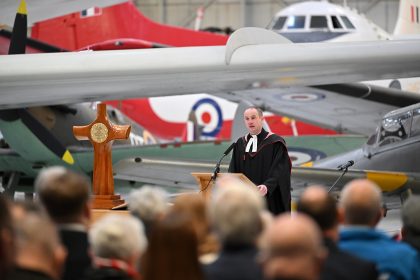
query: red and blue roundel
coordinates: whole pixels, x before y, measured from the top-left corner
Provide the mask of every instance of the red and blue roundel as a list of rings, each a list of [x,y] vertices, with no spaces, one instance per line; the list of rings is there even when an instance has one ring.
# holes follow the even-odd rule
[[[197,119],[198,125],[202,126],[203,128],[202,132],[202,136],[211,137],[216,137],[220,131],[222,127],[223,123],[223,118],[221,109],[218,103],[214,100],[210,98],[204,98],[199,100],[193,105],[192,110],[195,114]]]

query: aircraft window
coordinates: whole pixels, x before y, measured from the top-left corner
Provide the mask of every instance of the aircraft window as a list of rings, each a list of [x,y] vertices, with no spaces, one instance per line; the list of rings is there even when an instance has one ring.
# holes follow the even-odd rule
[[[402,88],[401,84],[399,80],[393,80],[389,85],[390,88],[394,88],[399,90],[403,89]]]
[[[348,29],[355,29],[354,25],[351,22],[348,18],[347,16],[341,16],[341,18],[345,25]]]
[[[278,18],[274,24],[272,28],[272,29],[277,30],[278,30],[282,29],[286,20],[286,17],[282,16]]]
[[[375,134],[371,135],[368,139],[366,143],[368,145],[372,145],[376,143],[377,139],[378,132],[376,130]]]
[[[287,28],[290,29],[303,29],[305,25],[305,16],[289,16],[288,20],[287,21]]]
[[[311,19],[310,24],[310,28],[328,28],[327,19],[325,16],[312,16]]]
[[[411,129],[411,133],[410,137],[412,137],[420,135],[420,108],[418,108],[413,111],[413,117]]]
[[[382,121],[382,125],[380,133],[379,146],[383,146],[389,144],[400,141],[407,138],[408,136],[407,132],[410,131],[411,121],[411,111],[400,115],[387,118]]]
[[[341,24],[338,19],[339,18],[335,16],[331,16],[331,18],[334,30],[335,29],[341,29],[343,28]]]

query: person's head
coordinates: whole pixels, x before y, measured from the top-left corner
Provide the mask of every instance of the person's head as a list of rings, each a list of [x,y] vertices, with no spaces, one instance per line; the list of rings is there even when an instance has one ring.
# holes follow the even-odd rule
[[[35,183],[35,189],[41,202],[54,222],[59,223],[82,223],[87,224],[90,218],[90,184],[88,178],[85,176],[74,172],[63,167],[56,166],[43,169],[38,176]]]
[[[308,217],[303,214],[297,214],[292,217],[288,214],[282,214],[275,219],[267,234],[268,247],[263,251],[262,256],[263,271],[266,279],[301,280],[314,280],[319,279],[320,273],[327,253],[322,244],[321,234],[316,224]]]
[[[144,279],[152,280],[169,279],[198,280],[203,279],[203,275],[201,269],[198,259],[197,238],[189,216],[180,213],[170,212],[161,220],[156,223],[151,233],[149,245],[142,268]]]
[[[348,183],[344,188],[341,193],[339,205],[344,217],[344,223],[348,225],[359,225],[375,227],[380,220],[382,215],[382,194],[380,188],[372,181],[365,179],[357,179]]]
[[[256,135],[260,133],[262,129],[263,125],[263,121],[264,119],[262,110],[257,107],[253,106],[248,108],[244,111],[244,116],[245,126],[247,127],[248,131],[251,135]]]
[[[161,219],[167,211],[168,207],[168,193],[162,189],[157,187],[145,186],[137,190],[131,192],[128,199],[128,206],[130,213],[141,220],[146,224]]]
[[[53,279],[60,279],[64,266],[67,254],[65,249],[61,243],[56,227],[42,208],[38,208],[32,204],[25,205],[25,203],[19,203],[13,211],[13,216],[16,233],[16,242],[17,246],[16,261],[16,266],[23,268],[42,272],[48,275]]]
[[[183,194],[177,196],[171,209],[171,212],[181,213],[190,216],[192,223],[197,235],[198,242],[200,243],[204,241],[209,232],[209,224],[206,205],[205,200],[201,194],[193,193]]]
[[[262,231],[262,225],[261,214],[265,207],[263,199],[257,190],[249,186],[238,183],[234,181],[225,181],[228,185],[224,186],[218,185],[218,189],[215,191],[211,201],[209,211],[212,225],[222,244],[254,244]]]
[[[403,225],[402,232],[402,239],[408,243],[419,251],[420,251],[420,221],[419,217],[420,209],[420,195],[413,195],[407,199],[403,205],[401,213]]]
[[[140,259],[147,247],[148,242],[145,236],[142,223],[136,218],[128,215],[108,214],[94,223],[89,232],[89,238],[93,255],[96,257],[107,259],[117,259],[126,262],[132,266],[137,267]]]
[[[14,230],[10,211],[9,207],[8,202],[4,196],[0,195],[0,278],[6,278],[6,276],[13,266],[14,262],[15,251]]]
[[[305,214],[312,218],[316,222],[320,228],[324,232],[331,230],[338,229],[338,213],[335,199],[326,191],[324,187],[318,186],[309,186],[303,193],[300,197],[298,201],[297,207],[297,211]]]

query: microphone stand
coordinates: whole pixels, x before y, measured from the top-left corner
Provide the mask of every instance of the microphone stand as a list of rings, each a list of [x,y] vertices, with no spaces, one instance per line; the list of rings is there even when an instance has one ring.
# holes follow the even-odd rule
[[[215,169],[211,178],[206,186],[202,191],[201,189],[201,192],[206,191],[212,181],[215,182],[217,175],[220,171],[220,165],[222,161],[226,155],[227,154],[223,154],[223,155],[220,159],[216,165]]]
[[[339,176],[333,184],[328,191],[329,194],[331,192],[336,185],[343,177],[347,172],[348,171],[348,167],[345,167],[343,170],[342,174]]]
[[[227,154],[223,154],[223,155],[220,159],[216,165],[215,169],[211,178],[204,189],[203,189],[199,192],[203,192],[206,191],[212,181],[215,182],[217,175],[220,171],[220,166],[221,162],[224,158],[226,155]]]
[[[222,161],[226,155],[227,154],[223,154],[223,155],[220,159],[216,165],[216,166],[210,181],[215,181],[218,173],[220,172],[220,165]]]
[[[216,165],[215,169],[211,178],[206,186],[202,191],[206,191],[211,182],[213,181],[215,182],[217,175],[220,171],[220,165],[222,161],[231,151],[234,147],[236,143],[237,142],[233,142],[227,149],[223,154],[222,156]]]

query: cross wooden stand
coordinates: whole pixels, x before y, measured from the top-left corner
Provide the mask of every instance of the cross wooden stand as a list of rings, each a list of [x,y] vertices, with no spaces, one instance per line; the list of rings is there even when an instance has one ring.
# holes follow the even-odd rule
[[[92,207],[98,209],[111,209],[116,206],[123,204],[125,202],[119,198],[120,196],[114,194],[114,184],[112,166],[112,160],[111,147],[114,140],[121,139],[127,139],[131,130],[131,126],[127,125],[113,125],[108,119],[106,111],[106,104],[101,103],[97,105],[97,117],[93,122],[86,126],[73,126],[73,132],[77,140],[90,140],[94,148],[93,189],[93,203]]]

